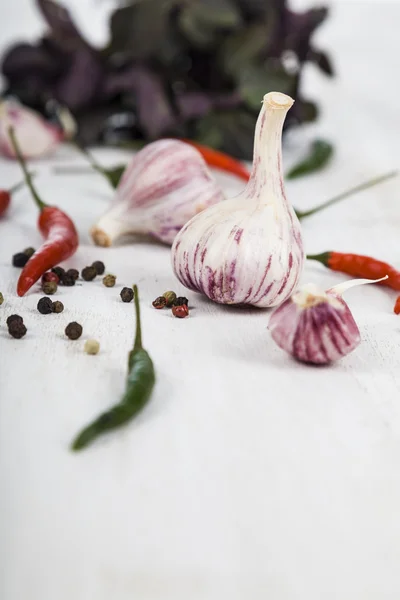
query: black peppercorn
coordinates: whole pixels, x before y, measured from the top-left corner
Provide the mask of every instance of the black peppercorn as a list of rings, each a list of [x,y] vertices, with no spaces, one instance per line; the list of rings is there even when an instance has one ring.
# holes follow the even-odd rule
[[[185,297],[177,297],[174,302],[173,305],[175,306],[179,306],[184,305],[188,306],[188,302],[189,302],[187,298]]]
[[[120,296],[123,302],[129,303],[130,302],[133,300],[134,294],[132,288],[125,287],[121,290],[120,295]]]
[[[103,262],[101,261],[95,261],[92,265],[96,270],[97,275],[100,275],[104,274],[105,270],[105,266]]]
[[[65,273],[69,276],[72,277],[75,281],[78,280],[79,276],[79,271],[76,269],[70,268],[72,269],[67,269],[69,270]]]
[[[65,271],[62,267],[58,266],[55,267],[50,270],[57,275],[59,279],[59,281],[61,281],[63,276],[65,272]]]
[[[76,322],[72,322],[67,325],[67,326],[65,330],[65,334],[69,339],[74,340],[78,339],[82,334],[83,330],[82,326],[78,323]]]
[[[23,252],[29,258],[35,253],[35,249],[31,247],[27,247]]]
[[[62,302],[60,301],[56,301],[52,303],[52,311],[55,313],[60,313],[64,310],[64,306]]]
[[[153,307],[157,309],[163,309],[165,306],[166,308],[167,301],[165,297],[163,296],[159,296],[161,297],[157,297],[152,303]]]
[[[0,291],[0,305],[2,305],[4,301],[4,298],[2,293]]]
[[[64,272],[60,281],[60,284],[66,286],[74,286],[76,281],[74,277],[67,272]]]
[[[27,330],[27,329],[22,321],[18,320],[13,320],[8,327],[9,334],[13,337],[17,339],[21,338],[26,334]]]
[[[42,285],[42,289],[45,294],[50,295],[55,294],[58,288],[56,281],[47,281]]]
[[[8,328],[13,321],[18,321],[22,323],[23,323],[23,319],[20,315],[14,314],[8,317],[6,321]]]
[[[82,278],[86,281],[90,281],[94,280],[97,275],[97,271],[95,267],[93,266],[87,266],[82,270],[81,274]]]
[[[53,312],[52,304],[53,306],[53,304],[50,298],[46,297],[44,297],[39,300],[37,307],[38,311],[42,314],[49,314]]]
[[[14,267],[23,268],[29,260],[29,256],[23,253],[17,253],[13,255],[12,259],[12,263]]]

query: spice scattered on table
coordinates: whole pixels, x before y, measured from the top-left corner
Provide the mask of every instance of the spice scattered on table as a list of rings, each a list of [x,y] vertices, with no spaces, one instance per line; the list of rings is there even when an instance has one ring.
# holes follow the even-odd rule
[[[116,282],[116,276],[112,275],[113,274],[109,274],[105,276],[102,281],[105,286],[108,287],[114,287]]]
[[[187,305],[185,304],[181,304],[183,305],[176,305],[172,306],[172,313],[175,317],[180,318],[184,318],[188,316],[189,316],[189,309]]]
[[[105,266],[103,262],[101,261],[97,261],[93,262],[92,266],[96,269],[97,275],[103,275],[105,271]]]
[[[141,325],[139,299],[137,285],[133,287],[136,317],[136,331],[134,345],[128,357],[128,373],[126,390],[119,403],[101,415],[79,433],[72,444],[72,450],[79,450],[85,447],[104,433],[128,423],[140,412],[149,400],[155,383],[155,373],[153,363],[147,351],[143,348],[142,343]]]
[[[166,300],[166,307],[168,308],[172,307],[172,306],[176,300],[177,297],[175,292],[171,291],[168,291],[163,294],[163,295]]]
[[[123,302],[128,303],[132,301],[134,296],[133,289],[131,288],[125,287],[121,290],[120,295],[120,296]]]
[[[21,339],[27,333],[27,329],[22,320],[17,319],[14,319],[9,323],[8,327],[8,331],[11,336],[16,339]]]
[[[95,267],[93,266],[87,266],[82,270],[81,275],[84,281],[90,281],[94,280],[97,275],[97,271]]]
[[[100,345],[98,341],[93,339],[88,339],[85,343],[84,347],[84,351],[88,354],[90,355],[94,355],[98,354],[100,347]]]
[[[54,301],[52,304],[52,311],[55,313],[59,313],[63,312],[64,308],[64,306],[62,302],[60,301]]]
[[[176,306],[187,305],[188,307],[189,302],[187,298],[185,297],[177,297],[174,302],[173,305]]]
[[[167,303],[165,296],[159,296],[152,302],[152,306],[157,309],[162,309],[166,307]]]
[[[67,275],[72,278],[76,281],[79,279],[79,272],[77,269],[71,268],[66,271],[66,273]]]
[[[2,293],[0,291],[0,305],[2,305],[4,301],[4,298]]]
[[[56,293],[58,288],[57,283],[54,281],[48,281],[44,283],[42,287],[43,292],[48,295],[52,295]]]
[[[49,314],[53,312],[53,303],[51,299],[47,297],[42,297],[38,302],[37,306],[37,310],[42,314]]]
[[[58,266],[51,268],[51,272],[55,273],[58,277],[59,281],[61,281],[65,272],[65,271],[62,267]]]
[[[71,287],[75,285],[76,281],[76,280],[75,276],[70,273],[67,271],[68,272],[64,272],[62,276],[60,281],[60,285]]]
[[[58,284],[60,280],[58,275],[54,272],[50,271],[46,271],[48,272],[44,273],[41,279],[42,285],[46,283],[47,282],[54,282],[57,284]]]
[[[80,338],[82,334],[83,330],[82,326],[79,323],[75,322],[70,322],[65,329],[65,333],[67,337],[71,340],[76,340]]]
[[[19,321],[23,323],[23,319],[20,315],[15,314],[8,316],[6,323],[8,328],[12,322],[15,321]]]
[[[15,267],[22,268],[26,265],[29,260],[29,256],[22,252],[13,255],[12,260],[12,265]]]
[[[77,249],[79,241],[77,231],[73,222],[65,213],[56,207],[45,204],[41,199],[34,186],[18,144],[13,128],[8,128],[9,137],[25,177],[25,181],[40,212],[38,223],[39,228],[46,241],[31,257],[23,269],[18,281],[17,292],[19,296],[23,296],[44,273],[59,263],[73,255]]]
[[[30,258],[35,252],[36,250],[32,247],[28,247],[24,249],[23,253]]]

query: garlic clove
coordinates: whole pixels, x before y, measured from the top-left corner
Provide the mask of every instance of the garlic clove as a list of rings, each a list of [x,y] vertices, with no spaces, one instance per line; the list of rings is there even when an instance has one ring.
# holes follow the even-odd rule
[[[360,342],[360,333],[358,327],[348,306],[341,296],[346,290],[359,285],[379,282],[385,280],[387,276],[377,280],[357,279],[344,282],[325,291],[312,284],[305,285],[279,307],[274,310],[270,318],[268,328],[276,344],[301,362],[316,364],[327,364],[339,359],[348,354],[357,347]]]
[[[53,152],[64,137],[63,131],[57,127],[49,123],[38,113],[21,105],[17,101],[7,100],[0,103],[0,152],[5,156],[9,158],[15,158],[15,152],[10,140],[8,130],[12,126],[18,138],[24,158],[29,159],[36,158],[48,155]]]
[[[302,270],[304,255],[300,225],[293,209],[286,198],[283,181],[281,147],[282,128],[287,113],[294,101],[288,96],[275,91],[264,96],[262,108],[256,125],[253,167],[250,179],[245,189],[239,196],[207,209],[190,220],[176,236],[172,249],[172,261],[174,272],[182,284],[191,289],[203,293],[215,302],[226,304],[248,304],[263,308],[278,305],[290,296],[297,284]]]
[[[136,155],[127,167],[118,186],[114,200],[110,208],[99,220],[92,229],[92,236],[95,243],[102,246],[110,246],[123,235],[130,234],[149,235],[166,244],[171,244],[183,225],[195,215],[206,208],[223,200],[224,194],[212,176],[204,160],[198,151],[186,143],[176,140],[165,139],[149,144]]]

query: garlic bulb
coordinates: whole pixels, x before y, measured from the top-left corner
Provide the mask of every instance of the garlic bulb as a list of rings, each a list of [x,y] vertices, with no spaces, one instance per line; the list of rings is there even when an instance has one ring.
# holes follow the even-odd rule
[[[251,176],[246,188],[240,195],[203,211],[185,225],[175,239],[172,250],[172,262],[175,273],[182,284],[189,288],[203,293],[216,302],[226,304],[246,304],[262,307],[276,306],[289,297],[297,284],[302,269],[304,257],[300,225],[293,209],[286,198],[283,183],[281,148],[282,127],[287,113],[294,101],[283,93],[271,92],[264,96],[262,107],[256,126],[253,165]]]
[[[316,364],[326,364],[339,359],[353,351],[360,344],[360,333],[358,327],[348,306],[340,296],[343,292],[354,286],[381,281],[387,277],[377,280],[360,279],[349,281],[334,287],[324,292],[312,283],[304,286],[280,306],[274,310],[270,318],[268,328],[276,344],[301,362]]]
[[[101,246],[109,246],[120,237],[126,234],[146,234],[171,245],[177,233],[188,220],[204,209],[224,199],[223,193],[212,176],[203,158],[197,150],[185,143],[177,140],[167,139],[150,143],[135,156],[127,167],[118,186],[114,200],[110,208],[100,219],[92,229],[92,236],[95,243]]]
[[[7,100],[0,103],[0,152],[8,158],[15,158],[15,152],[10,140],[8,131],[10,127],[13,127],[19,142],[23,156],[28,159],[41,157],[49,154],[53,152],[64,137],[63,131],[59,128],[52,124],[47,122],[41,115],[30,109],[21,105],[17,101]]]

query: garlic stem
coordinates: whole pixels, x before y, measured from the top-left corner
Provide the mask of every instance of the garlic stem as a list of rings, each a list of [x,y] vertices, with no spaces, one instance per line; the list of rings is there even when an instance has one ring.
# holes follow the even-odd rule
[[[258,197],[258,206],[269,204],[272,199],[281,198],[283,181],[282,158],[282,145],[281,140],[283,125],[288,111],[294,103],[293,99],[286,95],[279,92],[270,92],[264,96],[262,103],[265,110],[261,112],[257,121],[255,135],[253,164],[249,182],[244,193],[253,197]]]
[[[399,171],[396,170],[374,178],[347,190],[341,193],[329,200],[307,211],[303,211],[295,210],[299,220],[317,213],[359,192],[366,190],[390,179],[398,175]]]

